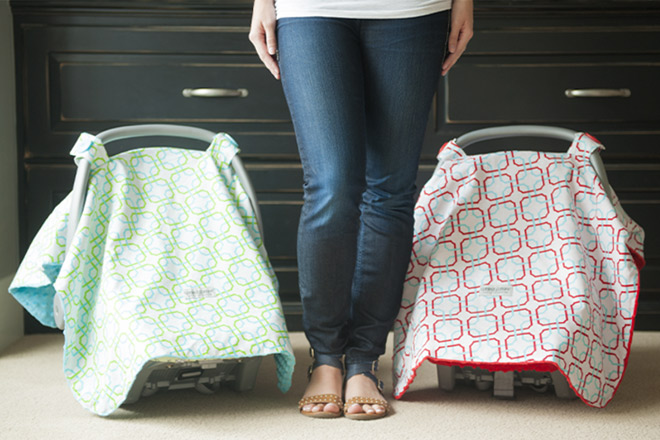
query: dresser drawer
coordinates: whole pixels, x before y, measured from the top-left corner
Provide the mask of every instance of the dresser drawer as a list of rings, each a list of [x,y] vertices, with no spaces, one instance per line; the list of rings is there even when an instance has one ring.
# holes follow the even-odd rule
[[[657,81],[660,76],[660,59],[651,60],[635,57],[618,56],[614,59],[600,56],[584,57],[497,57],[465,56],[448,77],[447,98],[447,118],[450,123],[500,124],[506,123],[585,124],[593,122],[658,123],[660,119],[660,111]],[[595,89],[628,90],[631,94],[627,97],[567,97],[567,91],[574,90],[590,93]]]
[[[660,30],[657,13],[647,14],[629,9],[629,3],[624,6],[627,17],[623,20],[620,14],[610,13],[602,14],[590,13],[587,21],[584,13],[566,13],[554,14],[548,11],[531,14],[517,13],[513,14],[509,7],[513,4],[528,4],[525,6],[547,9],[536,0],[516,0],[508,2],[504,16],[477,15],[474,23],[475,33],[469,44],[468,51],[473,54],[495,54],[499,55],[516,54],[546,54],[552,56],[560,54],[615,54],[620,55],[656,53],[660,45]],[[585,4],[590,0],[577,0],[561,1],[553,0],[549,3],[569,7],[579,7],[580,3]],[[474,7],[484,6],[480,0]],[[601,6],[603,1],[593,1]]]
[[[98,26],[70,25],[45,27],[28,25],[17,30],[23,43],[19,55],[24,61],[24,87],[17,92],[26,110],[24,145],[26,158],[62,159],[68,157],[68,149],[82,130],[93,133],[117,126],[144,123],[173,123],[198,126],[213,131],[225,131],[239,138],[250,138],[242,147],[244,154],[296,155],[292,125],[280,83],[272,77],[256,55],[248,39],[249,17],[217,18],[217,26],[165,26],[147,23],[144,17],[142,26]],[[230,95],[222,97],[194,97],[200,88],[218,90]],[[193,90],[193,96],[186,97],[183,92],[187,89]]]
[[[194,55],[56,54],[51,57],[52,84],[51,109],[56,129],[65,129],[71,123],[99,122],[120,125],[145,122],[211,123],[220,124],[247,122],[288,122],[289,114],[280,85],[253,55],[220,55],[206,56]],[[203,97],[210,91],[212,97]]]

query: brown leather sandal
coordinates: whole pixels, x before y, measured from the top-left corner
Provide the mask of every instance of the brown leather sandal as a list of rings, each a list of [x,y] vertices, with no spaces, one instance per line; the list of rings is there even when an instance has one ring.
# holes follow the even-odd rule
[[[302,398],[298,403],[299,410],[302,415],[315,418],[336,418],[342,416],[343,400],[341,396],[334,394],[321,394],[319,395],[314,395]],[[325,405],[331,403],[335,404],[338,408],[338,412],[316,411],[303,411],[303,406],[310,404],[316,405],[321,404]],[[308,381],[311,377],[312,373],[316,366],[316,358],[314,350],[311,347],[309,352],[312,359],[312,363],[309,368],[307,373],[308,377]],[[343,375],[343,362],[340,368]]]
[[[389,413],[389,403],[384,399],[372,398],[357,396],[347,400],[344,405],[343,411],[345,417],[355,420],[365,420],[376,419],[384,417]],[[354,413],[348,413],[349,408],[356,404],[361,405],[366,404],[383,406],[384,410],[382,413],[368,413],[364,412]],[[383,382],[376,377],[378,362],[374,361],[371,365],[371,371],[364,371],[356,374],[362,374],[374,382],[382,397],[383,395]]]

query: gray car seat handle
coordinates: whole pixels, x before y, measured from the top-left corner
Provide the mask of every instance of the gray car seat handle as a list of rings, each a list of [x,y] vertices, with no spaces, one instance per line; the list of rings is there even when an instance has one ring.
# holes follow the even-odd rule
[[[529,136],[534,137],[548,137],[572,142],[576,134],[575,131],[559,127],[530,125],[511,125],[506,126],[487,128],[473,131],[465,134],[457,138],[455,142],[459,147],[464,148],[472,144],[482,141],[501,138]]]
[[[198,140],[211,143],[217,133],[201,128],[178,125],[160,124],[144,124],[139,125],[119,127],[100,132],[97,136],[104,144],[107,143],[124,139],[139,137],[156,136],[179,137]]]

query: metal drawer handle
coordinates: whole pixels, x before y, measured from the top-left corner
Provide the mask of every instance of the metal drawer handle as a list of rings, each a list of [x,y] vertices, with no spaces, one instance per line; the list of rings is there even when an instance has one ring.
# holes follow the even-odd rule
[[[248,90],[243,88],[236,89],[214,88],[196,88],[194,89],[188,88],[182,90],[182,95],[187,98],[195,97],[200,98],[220,98],[235,97],[244,98],[248,96]]]
[[[631,92],[629,88],[613,89],[599,89],[595,88],[593,89],[569,89],[565,90],[566,97],[571,98],[607,98],[614,97],[627,98],[631,96]]]

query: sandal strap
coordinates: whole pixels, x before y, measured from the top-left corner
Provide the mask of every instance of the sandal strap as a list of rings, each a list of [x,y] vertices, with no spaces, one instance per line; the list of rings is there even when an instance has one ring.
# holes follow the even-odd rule
[[[378,405],[383,406],[386,412],[388,410],[389,406],[388,402],[382,399],[362,397],[357,397],[349,398],[344,405],[344,411],[346,412],[352,405],[357,404],[361,405],[365,404]]]
[[[338,365],[328,362],[324,362],[320,363],[317,359],[316,352],[311,346],[309,349],[309,354],[312,360],[312,362],[309,367],[307,371],[307,377],[309,381],[314,370],[314,369],[321,365],[328,365],[334,367],[339,368],[343,376],[345,370],[344,363],[344,355],[338,358]]]
[[[378,360],[371,361],[370,370],[359,371],[355,372],[349,376],[346,377],[346,380],[350,379],[353,375],[361,374],[367,377],[372,380],[382,395],[384,390],[384,385],[383,381],[379,380],[376,374],[378,367]]]
[[[298,407],[300,410],[304,406],[308,404],[322,404],[335,403],[340,409],[343,405],[343,402],[340,396],[333,394],[322,394],[320,395],[315,395],[302,398],[298,403]]]
[[[378,390],[382,395],[384,390],[384,385],[383,381],[378,379],[378,378],[375,374],[374,370],[370,371],[372,372],[365,372],[359,373],[357,374],[361,374],[365,376],[374,382]]]

